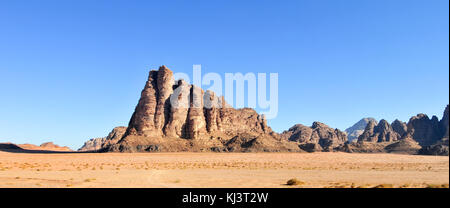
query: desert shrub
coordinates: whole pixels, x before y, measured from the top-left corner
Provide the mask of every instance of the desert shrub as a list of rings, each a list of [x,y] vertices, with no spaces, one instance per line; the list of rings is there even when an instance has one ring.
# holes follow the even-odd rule
[[[426,188],[449,188],[449,184],[427,184]]]
[[[295,178],[291,179],[289,179],[286,184],[287,185],[292,186],[297,185],[301,185],[305,184],[304,182],[299,180]]]
[[[375,188],[394,188],[392,184],[381,184],[374,187]]]

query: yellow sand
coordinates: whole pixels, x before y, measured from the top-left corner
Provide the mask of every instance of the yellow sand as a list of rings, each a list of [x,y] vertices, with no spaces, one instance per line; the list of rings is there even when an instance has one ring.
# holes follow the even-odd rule
[[[385,154],[327,153],[131,153],[84,153],[62,154],[40,154],[0,152],[0,187],[290,187],[372,187],[382,184],[386,187],[431,187],[441,186],[448,187],[449,179],[449,156],[428,156]],[[296,178],[305,184],[292,186],[285,185],[290,178]]]

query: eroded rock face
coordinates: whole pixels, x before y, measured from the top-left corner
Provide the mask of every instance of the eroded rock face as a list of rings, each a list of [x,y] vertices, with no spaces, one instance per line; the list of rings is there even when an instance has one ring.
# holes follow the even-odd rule
[[[294,141],[300,143],[300,148],[304,150],[309,152],[322,150],[327,151],[334,151],[332,149],[344,144],[347,140],[347,134],[337,129],[330,128],[330,127],[322,123],[318,122],[314,122],[311,127],[303,126],[305,125],[298,124],[292,127],[287,131],[283,132],[281,137],[290,141]],[[319,146],[313,144],[318,144]]]
[[[396,141],[402,137],[398,134],[398,133],[394,131],[392,127],[386,120],[382,119],[375,127],[375,123],[371,121],[366,127],[365,131],[359,136],[358,141],[359,142],[391,142]]]
[[[408,125],[408,130],[407,134],[420,144],[422,146],[426,146],[434,144],[442,138],[441,129],[440,127],[438,118],[434,115],[431,120],[427,115],[423,114],[418,114],[417,116],[413,116],[409,121],[407,127]]]
[[[115,127],[107,136],[104,143],[102,145],[100,149],[102,149],[109,145],[115,144],[119,142],[121,140],[125,133],[127,129],[127,127],[121,126],[117,127]]]
[[[403,137],[407,132],[407,127],[406,123],[401,121],[397,119],[391,124],[393,130],[397,133],[398,133],[400,137]]]
[[[345,145],[340,148],[341,151],[356,152],[379,152],[417,154],[440,155],[448,155],[448,104],[440,121],[435,115],[430,119],[426,114],[419,114],[410,118],[408,125],[398,120],[394,121],[390,127],[387,122],[383,120],[377,125],[373,122],[369,122],[363,134],[358,139],[358,143]],[[377,143],[377,145],[370,144],[372,143]]]
[[[449,105],[447,105],[444,112],[443,116],[440,122],[441,133],[443,138],[449,138]]]
[[[307,152],[318,152],[323,151],[322,147],[317,143],[303,143],[305,144],[300,144],[299,147],[303,150]]]
[[[419,152],[419,154],[432,155],[444,155],[448,156],[449,154],[449,106],[447,105],[444,111],[443,118],[439,121],[435,115],[430,120],[427,115],[423,114],[419,114],[416,116],[412,117],[408,123],[408,129],[407,136],[411,137],[418,142],[422,147]]]
[[[161,66],[158,71],[151,71],[136,108],[131,118],[125,134],[120,141],[106,145],[106,150],[127,152],[142,151],[213,151],[278,151],[284,148],[285,151],[301,151],[299,147],[282,139],[267,126],[267,122],[265,118],[254,110],[249,108],[235,109],[228,105],[223,98],[218,96],[212,91],[204,91],[199,87],[189,84],[182,80],[175,82],[173,78],[173,72],[165,66]],[[233,139],[237,141],[245,134],[254,139],[252,145],[236,146],[236,142],[232,143],[228,142]],[[159,148],[146,148],[151,146]]]
[[[449,154],[449,138],[443,138],[443,139],[432,145],[423,147],[423,148],[419,150],[419,154],[428,155],[437,155],[448,156]]]
[[[109,145],[112,145],[118,143],[125,133],[127,127],[121,127],[123,126],[119,127],[115,127],[107,136],[108,137],[94,138],[87,141],[86,141],[82,147],[77,150],[79,151],[97,151]]]
[[[52,142],[45,142],[38,146],[33,144],[19,144],[17,145],[23,149],[30,150],[51,151],[68,152],[74,151],[69,148],[70,147],[65,146],[61,146],[57,145]]]
[[[365,128],[370,121],[373,121],[377,126],[377,120],[373,118],[363,118],[352,126],[352,127],[346,129],[345,132],[347,133],[348,137],[348,141],[351,142],[358,139],[359,136],[364,132]]]
[[[385,149],[388,153],[392,153],[411,154],[417,154],[422,147],[414,140],[412,138],[408,137],[404,138],[386,146]]]
[[[79,151],[95,151],[101,149],[102,145],[105,143],[106,139],[107,138],[101,137],[103,138],[93,138],[85,142],[82,147],[77,150]]]
[[[183,80],[179,80],[175,88],[176,88],[174,92],[170,97],[171,101],[175,106],[170,106],[169,120],[167,124],[164,129],[165,135],[169,137],[173,137],[188,138],[186,128],[186,121],[188,116],[190,97],[190,92],[191,86],[187,82]]]

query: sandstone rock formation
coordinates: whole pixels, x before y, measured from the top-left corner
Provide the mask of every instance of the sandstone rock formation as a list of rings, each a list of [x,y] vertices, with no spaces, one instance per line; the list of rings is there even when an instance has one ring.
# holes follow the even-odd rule
[[[281,136],[282,138],[299,143],[300,145],[299,147],[305,151],[310,152],[323,150],[326,151],[333,151],[333,149],[347,142],[347,137],[346,133],[336,129],[331,128],[324,124],[319,122],[314,122],[311,127],[304,126],[300,124],[295,125],[288,130],[282,133]]]
[[[348,137],[348,141],[351,142],[358,139],[359,136],[364,132],[365,128],[370,121],[373,121],[377,126],[377,122],[376,119],[372,118],[363,118],[352,126],[346,129],[345,132],[347,133]]]
[[[408,137],[406,137],[386,146],[384,149],[389,153],[393,153],[412,154],[417,154],[422,147],[414,140],[412,138]]]
[[[399,134],[400,137],[406,136],[405,135],[407,132],[407,125],[406,123],[401,121],[397,119],[391,124],[393,131],[394,131]]]
[[[419,150],[419,154],[428,155],[443,155],[448,156],[449,154],[449,138],[447,137],[448,138],[444,138],[436,143],[432,145],[423,147]]]
[[[359,142],[346,143],[335,150],[340,151],[351,153],[381,153],[386,152],[385,148],[387,144],[386,143],[370,142],[358,141]]]
[[[316,122],[310,127],[299,124],[280,134],[275,133],[268,125],[264,116],[249,108],[235,109],[228,105],[222,96],[218,96],[212,91],[205,91],[182,80],[175,81],[171,70],[162,65],[158,70],[149,71],[149,75],[137,105],[128,126],[112,132],[108,137],[88,145],[96,149],[101,146],[99,151],[142,152],[212,151],[217,152],[264,152],[291,151],[296,152],[335,151],[358,152],[390,152],[414,154],[418,153],[445,154],[446,146],[448,151],[448,139],[446,144],[444,139],[448,137],[448,105],[441,121],[434,117],[430,120],[425,114],[420,114],[410,119],[409,124],[396,120],[390,125],[386,120],[382,120],[378,123],[373,119],[363,119],[348,130],[352,139],[358,135],[358,142],[349,143],[345,132],[331,128],[321,122]],[[362,131],[363,123],[367,123]]]
[[[104,137],[100,137],[102,138],[93,138],[85,142],[82,147],[77,150],[78,151],[95,151],[101,149],[104,143],[106,142],[106,138]]]
[[[122,138],[126,131],[127,127],[121,127],[116,127],[109,133],[107,137],[95,138],[86,141],[82,147],[77,150],[79,151],[97,151],[109,145],[115,144]]]
[[[67,152],[74,151],[69,148],[70,147],[64,146],[62,147],[53,143],[54,142],[46,142],[38,146],[33,144],[18,144],[19,147],[23,149],[30,150],[34,150],[51,151],[58,151]]]
[[[357,143],[346,144],[336,149],[341,151],[352,152],[380,152],[399,153],[416,154],[439,155],[448,155],[448,104],[441,120],[440,120],[434,115],[431,120],[426,114],[419,114],[411,118],[407,124],[398,120],[394,121],[391,126],[384,120],[381,120],[377,126],[374,122],[369,122],[364,131],[359,137]]]
[[[408,130],[407,134],[420,144],[422,146],[428,146],[433,144],[440,140],[442,138],[442,134],[438,118],[434,115],[431,120],[427,115],[423,114],[419,114],[415,116],[414,116],[409,120],[408,125]]]
[[[443,116],[439,123],[438,129],[436,129],[435,122],[436,121],[432,121],[433,130],[428,130],[428,131],[433,133],[429,134],[424,135],[429,136],[425,141],[421,140],[423,142],[427,144],[431,143],[437,138],[438,140],[432,144],[430,145],[423,145],[423,147],[419,152],[419,154],[432,155],[444,155],[448,156],[449,154],[449,105],[447,105],[444,112]],[[419,133],[418,134],[414,128],[414,132],[412,129],[411,131],[416,133],[416,137]],[[431,136],[429,135],[435,134],[439,131],[438,135]],[[421,127],[420,129],[422,132],[424,128]]]
[[[366,127],[364,132],[358,138],[358,142],[389,142],[396,141],[401,138],[399,134],[393,130],[392,126],[386,121],[387,120],[381,119],[377,126],[373,121],[370,121],[368,125]]]
[[[440,122],[441,133],[443,138],[447,138],[447,142],[448,141],[449,135],[449,105],[447,105],[444,112],[443,116]]]
[[[254,110],[249,108],[235,109],[228,105],[222,97],[218,97],[214,92],[208,91],[204,92],[201,88],[189,84],[182,80],[174,81],[173,74],[166,66],[161,66],[158,71],[150,71],[149,76],[138,103],[129,123],[128,127],[122,139],[117,142],[104,145],[103,151],[138,152],[153,151],[280,151],[301,151],[296,144],[283,140],[268,126],[265,118]]]
[[[380,153],[384,152],[401,153],[409,153],[413,154],[417,153],[419,146],[415,144],[415,142],[408,140],[400,141],[402,137],[401,134],[404,134],[405,128],[404,123],[398,120],[394,121],[391,126],[386,120],[382,119],[377,125],[374,121],[369,121],[363,133],[358,137],[358,141],[355,143],[346,144],[338,148],[339,151],[351,152],[366,153]]]

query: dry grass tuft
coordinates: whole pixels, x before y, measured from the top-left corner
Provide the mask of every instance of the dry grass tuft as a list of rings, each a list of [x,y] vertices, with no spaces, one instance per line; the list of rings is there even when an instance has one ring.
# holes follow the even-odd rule
[[[372,188],[393,188],[395,187],[391,184],[381,184],[379,185],[378,185]]]
[[[427,184],[426,188],[449,188],[449,184]]]
[[[291,186],[298,185],[302,185],[306,183],[295,178],[292,179],[289,179],[286,184],[287,185]]]

